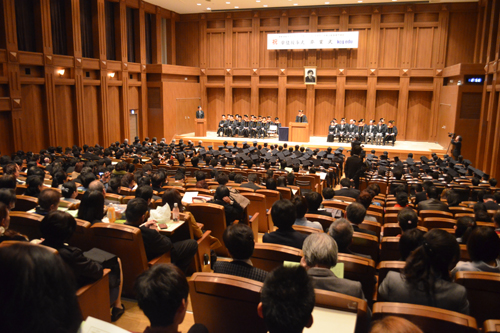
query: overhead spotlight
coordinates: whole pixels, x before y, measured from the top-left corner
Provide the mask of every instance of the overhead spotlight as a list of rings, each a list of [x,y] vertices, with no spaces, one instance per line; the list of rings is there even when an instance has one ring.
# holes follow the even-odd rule
[[[197,3],[198,6],[201,6],[201,3]]]
[[[207,7],[207,10],[211,10],[211,8],[209,7]]]
[[[63,76],[65,73],[65,69],[60,69],[56,71],[59,76]]]
[[[292,5],[297,6],[299,5],[296,3]]]
[[[240,7],[238,6],[233,7],[236,9],[237,9]]]
[[[226,2],[226,4],[230,4],[230,2]]]
[[[268,5],[263,5],[263,7],[268,7]]]
[[[325,2],[325,4],[330,4],[330,2]]]
[[[109,72],[108,75],[109,78],[114,78],[116,73],[114,72]]]

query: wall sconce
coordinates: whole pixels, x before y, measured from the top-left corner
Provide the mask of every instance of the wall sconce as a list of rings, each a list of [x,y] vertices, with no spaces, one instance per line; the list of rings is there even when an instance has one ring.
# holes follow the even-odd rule
[[[114,72],[109,72],[108,75],[109,78],[114,78],[116,73]]]
[[[65,73],[65,69],[60,69],[55,72],[60,76],[63,76]]]

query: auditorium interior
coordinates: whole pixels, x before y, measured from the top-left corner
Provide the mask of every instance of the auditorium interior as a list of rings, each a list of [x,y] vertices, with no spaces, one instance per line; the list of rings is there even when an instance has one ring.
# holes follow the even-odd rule
[[[462,136],[462,157],[492,178],[500,178],[500,73],[500,0],[459,1],[345,0],[334,1],[264,0],[188,0],[0,0],[0,155],[10,155],[20,151],[37,153],[50,146],[68,147],[98,144],[103,147],[135,137],[199,142],[216,147],[226,140],[253,143],[251,138],[216,137],[215,133],[222,114],[278,116],[284,126],[293,122],[299,109],[307,115],[310,140],[299,145],[313,149],[350,148],[348,143],[326,142],[331,119],[392,119],[399,130],[395,147],[366,146],[366,150],[375,149],[378,155],[387,150],[390,158],[406,159],[408,153],[415,153],[415,158],[450,155],[450,132]],[[359,48],[271,50],[267,49],[267,35],[277,33],[339,32],[358,31]],[[129,331],[142,332],[149,323],[135,301],[126,299],[127,312],[116,324]],[[205,112],[207,135],[199,136],[195,134],[195,113],[199,105]],[[304,68],[316,68],[316,85],[304,85]],[[190,304],[186,320],[179,330],[186,332],[195,321]],[[463,324],[465,317],[456,316],[466,328],[460,332],[472,332],[472,325]],[[189,285],[209,289],[202,279]],[[276,137],[256,141],[281,144]],[[264,233],[259,226],[259,242]]]

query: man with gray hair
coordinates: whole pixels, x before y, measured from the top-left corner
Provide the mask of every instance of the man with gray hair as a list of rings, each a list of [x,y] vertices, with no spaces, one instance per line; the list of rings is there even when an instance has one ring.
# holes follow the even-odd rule
[[[328,233],[336,242],[338,246],[338,252],[348,254],[355,255],[371,259],[371,256],[362,254],[356,253],[350,250],[349,247],[352,241],[354,231],[353,227],[349,221],[345,218],[341,218],[335,220],[329,227]]]
[[[361,282],[338,278],[330,269],[336,266],[337,262],[338,250],[337,244],[333,238],[324,233],[315,233],[310,235],[305,239],[302,250],[304,254],[300,263],[306,269],[309,276],[313,278],[313,284],[316,289],[321,289],[340,293],[366,300],[362,290]]]

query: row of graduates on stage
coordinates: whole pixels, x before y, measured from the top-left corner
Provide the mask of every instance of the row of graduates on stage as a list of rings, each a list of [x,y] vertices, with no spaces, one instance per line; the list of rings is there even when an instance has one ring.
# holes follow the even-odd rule
[[[222,115],[222,119],[219,123],[217,131],[217,136],[225,136],[232,137],[237,136],[242,137],[257,138],[266,137],[273,132],[277,133],[277,128],[281,127],[280,119],[277,116],[273,122],[270,116],[266,117],[260,116],[257,117],[252,114],[250,118],[247,114],[242,117],[238,114],[234,116],[230,114],[226,115]],[[271,126],[276,124],[276,129],[272,131]]]
[[[390,140],[394,146],[398,132],[397,128],[394,123],[394,120],[389,121],[386,126],[384,117],[380,119],[377,125],[373,119],[369,121],[369,124],[365,124],[364,119],[361,119],[357,124],[355,119],[350,119],[349,124],[346,123],[346,119],[342,118],[339,124],[335,118],[331,121],[328,132],[327,142],[334,142],[335,138],[337,138],[339,142],[347,142],[358,141],[366,143],[370,142],[377,145],[386,145]]]

